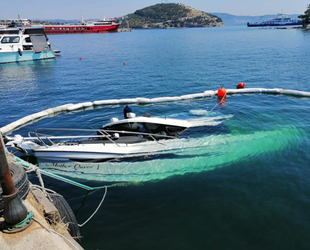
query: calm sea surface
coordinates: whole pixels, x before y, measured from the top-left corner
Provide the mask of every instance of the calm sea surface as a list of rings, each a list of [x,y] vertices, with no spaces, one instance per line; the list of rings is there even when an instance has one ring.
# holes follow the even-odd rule
[[[278,95],[250,94],[228,96],[226,105],[218,107],[216,97],[177,102],[146,105],[130,105],[136,114],[148,112],[155,116],[190,118],[223,118],[221,123],[204,129],[186,146],[173,154],[137,161],[115,164],[115,168],[131,168],[142,169],[139,174],[124,176],[87,175],[71,176],[89,186],[123,184],[108,188],[106,199],[92,220],[82,227],[82,246],[86,249],[134,249],[167,249],[171,250],[204,249],[310,249],[310,108],[310,99]],[[310,59],[310,33],[298,30],[262,29],[240,27],[152,30],[136,30],[126,33],[98,34],[49,35],[53,48],[61,50],[61,55],[54,60],[0,65],[0,128],[25,116],[59,105],[100,100],[143,97],[149,98],[201,93],[207,90],[217,90],[222,83],[226,89],[235,88],[240,81],[245,82],[247,88],[278,88],[310,91],[309,63]],[[123,105],[108,105],[46,118],[12,132],[26,136],[28,131],[44,127],[79,128],[97,128],[108,122],[111,117],[121,117]],[[46,186],[64,195],[75,213],[79,223],[84,222],[97,207],[103,196],[104,190],[91,192],[45,177]],[[30,176],[31,180],[35,181],[35,176]]]

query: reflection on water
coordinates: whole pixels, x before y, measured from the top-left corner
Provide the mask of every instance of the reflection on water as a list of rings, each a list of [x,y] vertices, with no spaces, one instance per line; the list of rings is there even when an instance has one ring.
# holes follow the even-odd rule
[[[54,61],[55,60],[40,60],[36,61],[33,61],[17,63],[3,64],[0,68],[0,73],[2,80],[1,79],[1,84],[9,83],[13,84],[20,83],[24,83],[25,81],[30,82],[37,82],[42,79],[50,77],[50,72],[51,72]]]
[[[12,119],[7,119],[0,124],[1,127],[12,121],[27,115],[30,109],[41,111],[42,109],[40,101],[37,96],[45,96],[47,95],[42,93],[53,87],[52,85],[48,86],[44,85],[46,80],[52,78],[56,78],[54,72],[52,65],[55,60],[39,60],[37,61],[33,61],[18,63],[3,64],[0,68],[0,97],[1,101],[5,102],[7,106],[9,106],[11,110],[4,109],[1,115],[8,117]]]

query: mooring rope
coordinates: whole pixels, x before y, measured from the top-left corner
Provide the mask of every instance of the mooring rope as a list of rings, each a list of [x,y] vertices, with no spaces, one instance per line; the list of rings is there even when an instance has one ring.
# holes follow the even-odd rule
[[[13,162],[21,166],[28,171],[25,172],[34,172],[36,173],[38,178],[41,185],[41,186],[33,184],[31,184],[31,188],[37,189],[41,190],[51,201],[50,193],[56,193],[56,192],[52,190],[45,187],[41,173],[45,175],[49,176],[53,178],[76,186],[85,189],[89,191],[93,190],[97,190],[96,191],[100,189],[105,188],[105,191],[103,197],[95,211],[92,214],[84,223],[77,225],[80,227],[84,226],[86,223],[90,221],[97,212],[101,206],[106,197],[107,193],[108,186],[90,187],[80,183],[71,180],[57,175],[40,169],[39,167],[35,165],[25,161],[15,156],[11,153],[7,152],[8,158],[11,163]]]
[[[226,93],[222,98],[210,111],[210,112],[214,110],[217,106],[222,105],[222,104],[226,97]]]
[[[105,199],[107,192],[107,187],[105,187],[105,192],[102,199],[97,208],[93,213],[84,223],[80,224],[78,224],[79,227],[83,227],[88,221],[89,223],[89,221],[97,212],[101,206],[103,202]]]

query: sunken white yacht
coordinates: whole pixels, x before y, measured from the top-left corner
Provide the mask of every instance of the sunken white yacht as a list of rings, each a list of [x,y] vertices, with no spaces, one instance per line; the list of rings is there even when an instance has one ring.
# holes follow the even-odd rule
[[[7,142],[6,145],[14,147],[27,155],[34,156],[39,160],[54,162],[55,161],[101,162],[132,157],[138,157],[165,152],[180,146],[176,139],[185,131],[190,128],[205,126],[214,126],[221,123],[222,118],[193,119],[185,120],[177,119],[152,117],[148,114],[136,117],[130,107],[126,106],[124,110],[124,119],[111,118],[111,122],[96,130],[92,129],[76,129],[72,128],[62,129],[50,128],[38,129],[33,132],[29,132],[27,137],[23,137],[19,135],[12,137],[6,137]]]
[[[159,142],[159,138],[164,139],[172,139],[176,137],[164,135],[146,133],[140,132],[100,130],[100,135],[94,135],[97,130],[77,129],[49,129],[38,129],[34,132],[30,132],[26,138],[16,134],[14,137],[6,137],[6,145],[13,147],[24,153],[25,155],[34,156],[39,160],[57,161],[102,162],[119,158],[143,156],[164,150],[166,150],[164,143]],[[72,134],[83,133],[84,135],[66,135],[57,136],[51,135],[51,131],[55,134]],[[91,135],[85,135],[87,133]]]

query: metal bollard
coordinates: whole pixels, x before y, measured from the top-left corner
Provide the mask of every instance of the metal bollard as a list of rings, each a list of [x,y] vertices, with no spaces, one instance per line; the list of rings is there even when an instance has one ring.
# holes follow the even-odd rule
[[[6,156],[5,149],[5,145],[3,140],[2,134],[0,130],[0,183],[3,191],[2,196],[4,202],[4,211],[3,215],[5,220],[5,223],[9,225],[14,225],[19,223],[27,217],[28,213],[27,209],[23,203],[18,193],[18,189],[16,189],[11,174]]]

